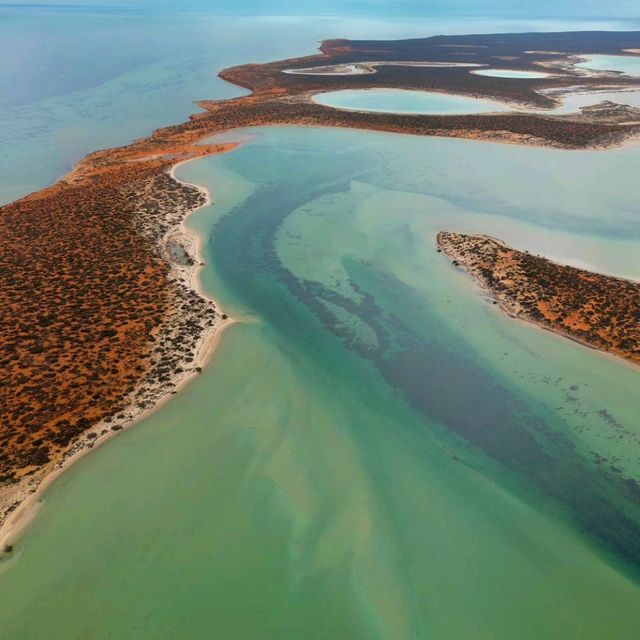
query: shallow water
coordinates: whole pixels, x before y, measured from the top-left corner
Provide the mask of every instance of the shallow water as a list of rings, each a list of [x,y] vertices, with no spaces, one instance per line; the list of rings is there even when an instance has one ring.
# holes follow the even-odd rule
[[[499,112],[513,110],[513,107],[500,102],[450,94],[421,91],[416,91],[392,89],[358,89],[356,90],[341,90],[317,94],[313,96],[313,100],[320,104],[339,109],[390,113],[456,115]]]
[[[504,78],[527,79],[535,79],[548,77],[552,74],[541,72],[536,72],[515,70],[497,69],[483,69],[472,72],[478,75],[493,77]]]
[[[601,55],[594,55],[590,56],[585,56],[586,61],[581,63],[576,64],[576,67],[598,71],[614,71],[622,73],[626,75],[635,76],[640,76],[640,56],[627,55],[625,56]]]
[[[241,95],[244,91],[217,78],[218,71],[229,66],[251,62],[263,62],[315,53],[320,39],[337,37],[392,39],[429,36],[439,33],[487,33],[568,29],[637,28],[639,21],[606,20],[483,18],[435,16],[423,17],[381,15],[377,7],[357,15],[258,15],[229,11],[193,13],[161,10],[158,2],[150,11],[104,6],[36,5],[0,5],[0,205],[50,184],[69,170],[78,160],[91,150],[124,144],[159,127],[181,122],[197,110],[194,101],[202,99],[221,99]]]
[[[398,62],[371,62],[367,64],[362,63],[356,64],[323,66],[307,68],[289,69],[284,69],[282,73],[298,75],[344,76],[357,75],[363,75],[377,73],[377,69],[381,66],[391,65],[392,66],[401,66],[443,68],[475,68],[483,65],[472,63],[451,63],[437,62],[433,63],[425,62],[410,62],[406,63]]]
[[[337,109],[404,114],[453,115],[506,112],[511,111],[523,112],[529,110],[522,106],[450,94],[443,94],[430,92],[389,89],[361,89],[359,90],[342,90],[317,94],[312,98],[315,102]],[[578,112],[581,108],[595,105],[605,101],[640,108],[640,91],[628,90],[626,91],[608,91],[574,92],[557,95],[561,102],[559,107],[543,111],[552,114],[566,114]]]
[[[505,318],[483,300],[473,284],[434,251],[434,233],[441,228],[492,233],[520,247],[578,265],[640,279],[637,152],[571,153],[350,131],[271,129],[235,153],[182,166],[179,176],[211,187],[217,204],[194,216],[189,224],[207,239],[203,286],[244,322],[231,328],[203,374],[152,417],[80,461],[47,492],[41,513],[0,568],[0,624],[2,640],[98,638],[401,638],[594,639],[636,637],[640,596],[625,537],[634,541],[638,510],[617,481],[639,478],[637,372],[628,366]],[[616,24],[452,18],[407,19],[183,15],[78,9],[0,7],[0,82],[1,202],[48,184],[88,150],[126,141],[186,117],[197,98],[224,98],[240,91],[215,78],[215,70],[233,64],[311,53],[321,37],[416,37],[436,33],[632,27]],[[605,521],[609,538],[595,528]]]
[[[640,590],[632,569],[639,514],[622,481],[640,477],[638,372],[629,366],[502,316],[433,246],[439,229],[491,232],[518,247],[640,277],[637,187],[632,178],[637,149],[606,153],[567,152],[339,130],[268,128],[238,151],[181,167],[179,177],[210,186],[217,203],[195,215],[188,224],[207,238],[203,286],[245,322],[229,329],[210,367],[161,411],[82,461],[56,483],[0,581],[5,638],[209,637],[250,638],[574,638],[633,637],[640,623]]]
[[[246,91],[217,78],[217,73],[226,67],[249,62],[263,62],[316,53],[319,40],[336,36],[393,38],[427,36],[437,32],[488,32],[497,27],[543,28],[543,23],[437,18],[426,23],[411,19],[368,16],[337,16],[247,15],[167,12],[157,9],[142,11],[113,7],[30,6],[24,7],[0,5],[0,194],[0,205],[52,183],[72,168],[73,164],[91,150],[126,144],[156,128],[181,122],[198,109],[193,102],[202,99],[223,99],[241,95]]]
[[[629,90],[625,91],[606,91],[586,92],[572,93],[562,96],[562,106],[552,110],[551,113],[564,114],[577,112],[583,107],[593,106],[605,101],[612,102],[616,104],[627,105],[633,107],[640,108],[640,91],[636,90]]]

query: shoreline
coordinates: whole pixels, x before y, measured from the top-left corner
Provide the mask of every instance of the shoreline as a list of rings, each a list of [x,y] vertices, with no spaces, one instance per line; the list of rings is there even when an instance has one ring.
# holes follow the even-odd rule
[[[476,68],[483,67],[483,64],[475,63],[446,62],[390,61],[364,61],[352,63],[341,63],[334,65],[322,65],[306,68],[302,68],[282,69],[282,73],[293,75],[314,76],[344,77],[364,75],[369,75],[377,73],[376,67],[385,66],[397,66],[431,68]]]
[[[500,317],[519,324],[527,329],[536,331],[560,341],[569,340],[575,345],[592,353],[596,353],[599,357],[603,357],[611,362],[624,367],[637,373],[640,371],[640,365],[633,362],[613,352],[599,348],[569,334],[558,331],[526,317],[512,313],[494,293],[468,271],[465,265],[460,264],[462,272],[465,276],[465,280],[469,285],[469,292],[483,299],[487,304],[489,313],[498,307]]]
[[[343,78],[314,87],[314,82],[279,71],[293,63],[336,60],[345,53],[365,57],[368,49],[353,41],[322,41],[321,54],[263,64],[232,67],[217,74],[223,79],[249,90],[249,94],[225,100],[196,102],[203,112],[194,114],[185,122],[160,129],[125,146],[90,152],[56,183],[3,207],[9,229],[19,237],[43,237],[56,225],[61,228],[53,267],[66,266],[75,276],[74,263],[67,255],[70,231],[76,230],[71,247],[86,247],[96,236],[88,220],[107,220],[124,234],[103,233],[108,252],[95,252],[92,285],[80,288],[90,310],[105,308],[115,314],[123,312],[122,286],[147,303],[137,315],[129,303],[127,324],[108,325],[98,316],[78,350],[83,357],[83,387],[70,424],[62,408],[54,418],[57,431],[72,428],[70,439],[50,437],[31,449],[27,463],[17,462],[11,477],[18,480],[0,490],[0,551],[30,521],[29,506],[35,508],[43,492],[64,469],[121,430],[132,426],[157,409],[199,372],[214,350],[217,335],[234,322],[219,312],[215,301],[202,291],[200,282],[202,238],[184,225],[188,216],[212,202],[208,188],[178,181],[174,171],[186,161],[235,148],[237,144],[201,145],[207,138],[237,129],[271,126],[350,128],[374,132],[575,150],[602,150],[638,142],[640,126],[598,124],[565,117],[547,118],[531,113],[431,116],[337,110],[314,102],[308,96],[333,90],[352,89]],[[55,381],[66,382],[68,348],[56,347],[62,367],[31,366],[20,374],[20,384],[6,388],[13,413],[7,412],[18,425],[31,440],[36,440],[27,417],[41,410],[42,398],[56,408],[65,395]],[[499,92],[475,74],[442,68],[437,92],[502,103],[520,100],[536,105],[540,96],[509,80]],[[53,320],[46,316],[44,325],[73,341],[77,315],[68,284],[60,277],[53,284],[66,305],[57,305]],[[42,286],[32,262],[26,272],[21,272],[20,252],[6,251],[12,269],[22,275],[21,286],[8,286],[6,296],[23,296],[11,308],[31,310],[31,296],[24,293]],[[91,366],[103,343],[101,358],[118,373],[103,396],[90,386]],[[32,326],[42,318],[35,312],[11,317],[15,335],[7,333],[7,344],[33,333]],[[421,82],[384,87],[393,90],[411,90],[429,80],[428,71],[417,66],[410,70]],[[393,58],[404,41],[386,41],[381,51]],[[113,265],[120,267],[119,279],[103,278]],[[40,395],[23,393],[28,384],[32,389],[36,380]],[[37,354],[44,352],[34,337],[29,344]],[[50,273],[45,260],[35,264],[45,275]],[[147,246],[136,254],[130,246],[139,242]],[[514,42],[510,47],[517,53],[525,43]],[[579,38],[569,49],[581,51]],[[86,259],[79,248],[71,256]],[[621,48],[627,41],[618,35]],[[433,37],[417,41],[429,44]]]
[[[8,491],[2,498],[17,505],[0,525],[0,560],[13,551],[13,546],[37,515],[42,505],[43,496],[58,478],[78,461],[121,433],[134,427],[160,409],[200,373],[200,369],[211,361],[226,329],[240,321],[222,313],[214,323],[203,332],[198,341],[192,370],[174,376],[172,389],[162,394],[151,407],[139,409],[134,397],[125,411],[127,415],[119,429],[114,430],[102,421],[94,425],[82,434],[83,439],[77,443],[77,448],[66,455],[47,472],[42,477],[35,487],[18,483],[14,488],[15,492]],[[203,290],[200,278],[201,272],[206,263],[202,259],[203,237],[187,227],[186,222],[191,215],[212,204],[211,193],[207,187],[183,181],[176,177],[175,172],[180,166],[205,157],[199,156],[180,161],[172,165],[167,173],[171,179],[182,185],[198,190],[205,198],[204,203],[184,213],[178,229],[170,229],[165,238],[179,234],[186,244],[185,248],[194,259],[194,263],[186,270],[186,281],[197,294],[220,310],[218,302]],[[175,272],[178,268],[167,259],[170,269]],[[146,380],[141,380],[137,389],[144,389]]]
[[[574,343],[606,357],[610,360],[631,368],[637,372],[640,366],[640,362],[635,361],[619,352],[592,343],[559,327],[555,327],[540,320],[536,320],[517,308],[520,303],[516,300],[510,299],[507,293],[499,293],[490,287],[486,281],[477,275],[467,257],[457,249],[446,246],[441,238],[446,232],[438,232],[436,239],[436,246],[443,255],[448,258],[454,268],[459,267],[462,271],[481,293],[486,300],[491,302],[491,306],[498,306],[502,316],[521,323],[525,326],[534,328],[552,335],[557,339],[567,339]],[[546,258],[540,258],[547,263],[563,269],[569,269],[597,276],[638,286],[639,282],[635,280],[602,274],[571,266]],[[471,237],[489,240],[509,250],[516,251],[502,240],[486,234],[479,234]]]
[[[368,132],[382,135],[419,137],[424,138],[443,139],[478,144],[512,145],[530,148],[569,153],[584,152],[606,152],[621,151],[634,146],[640,147],[640,131],[627,135],[621,140],[608,143],[595,143],[582,147],[570,147],[537,143],[528,139],[522,139],[515,136],[500,137],[498,134],[492,137],[457,135],[453,132],[445,134],[423,134],[399,130],[377,129],[362,127],[348,127],[335,124],[300,124],[286,123],[269,123],[235,127],[219,133],[224,134],[235,131],[246,131],[250,129],[283,128],[293,127],[298,128],[352,130]]]
[[[622,86],[600,89],[584,89],[581,85],[574,90],[537,90],[538,95],[553,100],[556,106],[546,108],[512,100],[501,100],[497,98],[446,92],[436,90],[369,87],[358,89],[341,89],[334,91],[311,92],[301,97],[310,103],[340,111],[365,114],[373,113],[394,116],[424,116],[428,117],[467,116],[502,116],[506,114],[542,116],[572,120],[587,117],[583,110],[595,107],[600,103],[596,102],[579,106],[574,111],[562,111],[571,97],[578,96],[593,96],[595,101],[599,94],[639,94],[640,89]],[[496,105],[496,111],[471,111],[462,113],[448,112],[433,112],[418,110],[414,111],[336,106],[321,100],[322,96],[347,92],[363,93],[376,91],[423,94],[456,99],[467,99],[472,102]],[[524,146],[538,146],[552,148],[559,148],[548,144],[515,142]],[[593,143],[578,150],[599,149],[600,143]],[[628,138],[634,138],[633,134],[620,142],[611,144],[610,147],[623,146]],[[638,107],[621,102],[620,106],[638,109]],[[477,70],[469,73],[479,73]],[[632,122],[627,126],[633,126]]]
[[[318,92],[310,95],[309,100],[313,103],[336,110],[360,113],[376,113],[393,115],[424,116],[460,116],[493,115],[510,113],[509,109],[498,109],[494,111],[471,111],[467,113],[461,113],[410,111],[402,111],[367,109],[336,106],[317,100],[320,96],[345,92],[380,92],[409,93],[442,96],[448,98],[454,98],[467,99],[472,102],[481,102],[493,104],[499,107],[513,108],[517,112],[528,107],[524,104],[504,101],[493,98],[486,98],[469,95],[452,93],[433,90],[419,90],[413,89],[368,87],[361,89],[340,89],[336,91]]]

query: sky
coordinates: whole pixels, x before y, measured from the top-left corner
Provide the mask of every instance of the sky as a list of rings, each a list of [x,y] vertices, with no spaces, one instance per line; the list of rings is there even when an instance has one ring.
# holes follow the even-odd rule
[[[156,8],[160,10],[204,10],[227,13],[306,14],[353,13],[403,15],[450,15],[546,17],[564,16],[601,18],[605,17],[630,18],[640,17],[640,1],[636,0],[420,0],[62,0],[40,0],[37,4],[44,5],[102,6],[107,5],[131,8]],[[23,5],[36,4],[32,0],[0,0],[0,5]]]

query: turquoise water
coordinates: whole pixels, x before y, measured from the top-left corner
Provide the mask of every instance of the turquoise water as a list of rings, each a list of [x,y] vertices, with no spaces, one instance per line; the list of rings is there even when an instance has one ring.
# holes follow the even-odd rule
[[[314,102],[339,109],[389,113],[453,115],[502,112],[527,110],[526,108],[493,101],[454,95],[427,92],[390,89],[372,89],[368,90],[342,90],[318,94],[313,97]],[[553,114],[565,114],[578,112],[582,107],[591,106],[606,101],[640,108],[640,90],[619,91],[577,92],[559,95],[562,102],[560,106],[547,111]]]
[[[530,79],[545,78],[552,74],[541,72],[522,71],[516,70],[494,69],[482,69],[472,72],[478,75],[502,78]]]
[[[636,90],[629,90],[625,91],[606,91],[573,93],[562,96],[562,105],[550,112],[561,114],[578,112],[581,107],[596,105],[604,101],[609,101],[617,104],[628,105],[633,107],[640,108],[640,91]]]
[[[640,518],[634,482],[640,479],[638,372],[617,361],[502,316],[433,246],[438,229],[490,233],[518,247],[580,266],[640,279],[637,148],[601,153],[568,152],[324,129],[269,128],[227,135],[253,141],[234,152],[181,167],[179,177],[211,187],[216,202],[188,222],[206,241],[203,287],[242,321],[229,329],[204,373],[154,415],[79,462],[48,490],[39,515],[0,566],[0,635],[3,640],[98,638],[418,638],[571,639],[634,638],[640,623],[640,593],[637,574]],[[215,78],[215,70],[232,64],[309,53],[322,36],[407,37],[439,32],[485,32],[583,27],[558,23],[487,20],[174,15],[107,10],[0,9],[0,26],[1,201],[49,183],[89,149],[120,143],[187,116],[195,98],[236,96],[238,91]]]
[[[316,53],[319,40],[339,34],[346,37],[405,37],[425,35],[425,26],[409,19],[397,19],[248,15],[204,13],[193,14],[152,11],[132,11],[103,7],[0,7],[0,205],[50,184],[59,178],[89,151],[128,143],[133,139],[149,134],[153,129],[181,122],[198,109],[193,103],[200,99],[222,99],[242,95],[245,91],[216,77],[219,69],[248,62],[258,62]],[[441,19],[428,27],[459,30],[464,25]],[[466,21],[481,30],[490,30],[491,22]]]
[[[627,482],[640,477],[638,372],[627,365],[503,316],[434,248],[434,233],[443,228],[497,234],[517,246],[640,277],[637,188],[632,179],[637,149],[605,153],[566,152],[338,130],[267,128],[238,151],[181,167],[180,178],[210,186],[217,203],[192,217],[188,225],[207,238],[202,285],[242,321],[228,330],[212,362],[197,379],[156,414],[80,462],[49,490],[40,515],[21,541],[0,580],[6,638],[198,638],[301,638],[631,638],[640,624],[640,590],[634,571],[640,514]]]
[[[320,104],[340,109],[389,113],[458,115],[465,114],[500,112],[514,110],[504,103],[450,94],[392,89],[361,89],[359,90],[341,90],[313,95],[313,100]]]
[[[128,10],[124,7],[0,6],[0,205],[50,184],[64,174],[88,151],[124,144],[157,128],[182,121],[197,109],[192,102],[201,98],[220,99],[240,95],[243,91],[215,77],[220,69],[237,64],[266,61],[315,53],[319,39],[336,37],[385,38],[422,37],[439,33],[475,33],[548,30],[575,28],[635,28],[639,21],[548,20],[536,19],[447,17],[438,14],[422,20],[408,15],[398,18],[380,14],[372,5],[368,14],[350,15],[264,15],[229,11],[218,15],[214,12],[185,13],[157,10]]]
[[[601,71],[615,71],[632,76],[640,76],[640,56],[634,56],[630,55],[624,56],[602,55],[593,55],[591,56],[585,56],[586,61],[576,65],[577,67],[587,69]]]

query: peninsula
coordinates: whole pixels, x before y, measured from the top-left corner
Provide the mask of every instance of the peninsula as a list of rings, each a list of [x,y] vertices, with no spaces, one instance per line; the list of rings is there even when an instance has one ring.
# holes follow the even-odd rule
[[[437,237],[437,245],[454,263],[467,271],[510,316],[526,320],[591,347],[612,353],[640,365],[640,283],[600,274],[565,265],[509,247],[499,240],[487,236],[440,232]]]

